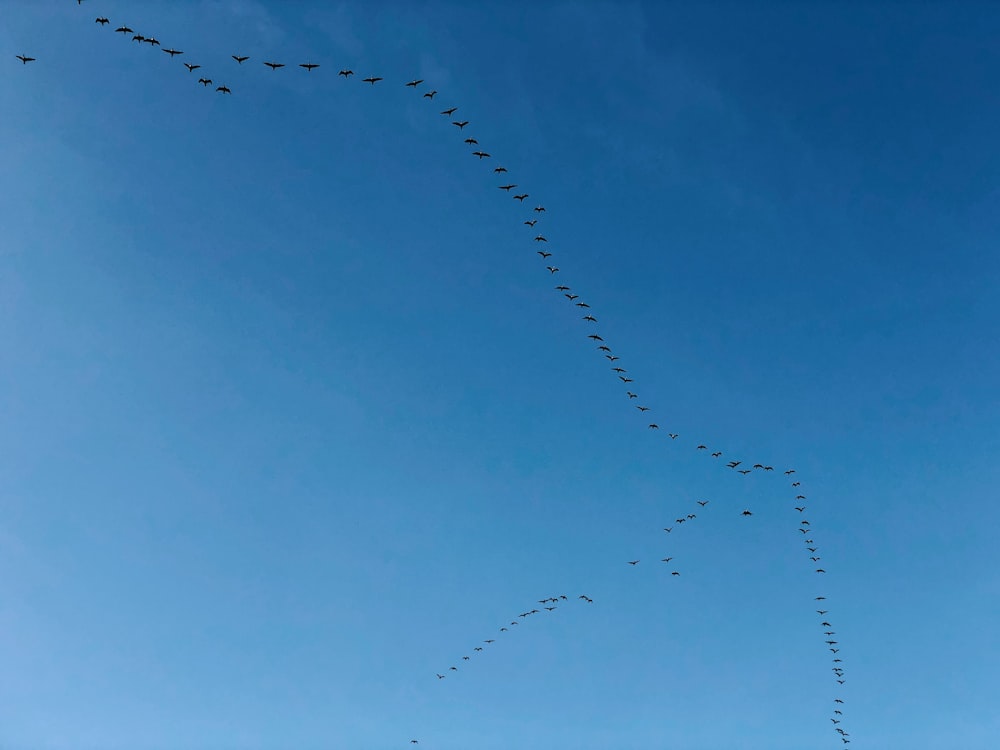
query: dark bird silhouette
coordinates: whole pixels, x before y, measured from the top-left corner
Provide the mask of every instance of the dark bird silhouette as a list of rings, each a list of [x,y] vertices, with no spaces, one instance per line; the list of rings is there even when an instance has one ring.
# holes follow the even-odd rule
[[[523,223],[528,226],[533,227],[537,222],[537,220],[527,220]]]
[[[484,643],[489,644],[491,644],[495,642],[495,640],[493,639],[484,640]]]
[[[801,495],[797,495],[796,498],[797,500],[806,499],[806,496],[799,494]]]
[[[499,166],[494,168],[493,172],[498,174],[501,173],[505,173],[508,171],[505,167],[501,166]]]
[[[564,295],[564,296],[571,301],[578,298],[579,295],[571,294],[568,293]]]
[[[659,429],[659,427],[658,425],[654,423],[650,423],[648,426],[648,428],[653,429]]]
[[[21,61],[24,66],[29,62],[36,61],[36,59],[32,57],[28,57],[24,55],[16,55],[15,57]]]
[[[744,510],[742,513],[743,516],[752,516],[752,512],[748,510]]]
[[[314,69],[319,67],[319,64],[311,63],[304,63],[299,65],[299,67],[302,67],[308,71],[306,72],[310,72]]]
[[[674,559],[673,557],[668,557],[661,559],[661,562],[667,563]]]
[[[711,453],[712,457],[720,457],[722,454],[721,450],[717,452],[713,452],[712,455]]]
[[[824,596],[819,596],[814,598],[817,601],[821,601],[826,599],[826,597]]]
[[[202,66],[201,65],[195,64],[184,63],[184,66],[189,70],[187,71],[192,72],[197,69],[198,69]]]
[[[728,467],[733,468],[734,468],[741,464],[741,461],[730,461],[727,465]]]
[[[418,80],[413,80],[405,84],[405,86],[410,87],[414,87],[414,88],[424,81],[422,80],[424,79],[416,79]]]
[[[369,82],[373,87],[376,82],[383,80],[383,77],[371,76],[370,77],[363,79],[362,78],[363,82]]]
[[[470,137],[470,138],[465,139],[464,143],[471,145],[478,145],[478,141],[475,139]]]
[[[422,97],[432,99],[438,93],[437,90],[432,90],[432,91],[424,93]]]
[[[522,193],[524,194],[519,194],[514,196],[513,195],[514,199],[521,201],[523,203],[524,199],[526,199],[530,195],[526,193]]]
[[[707,450],[707,446],[703,445],[698,445],[697,448],[697,450]]]
[[[152,46],[160,46],[160,42],[157,39],[153,38],[145,38],[143,41],[150,44]]]
[[[354,75],[354,71],[349,69],[343,69],[338,72],[338,76],[348,77],[352,75]]]
[[[588,337],[589,338],[596,341],[603,341],[602,337],[596,334],[589,334]]]
[[[474,651],[480,652],[484,650],[483,649],[482,647],[474,647]],[[525,615],[521,615],[522,617],[524,616],[528,613],[525,613]]]
[[[644,412],[649,411],[649,407],[643,406],[636,406],[636,407],[640,412]]]
[[[816,570],[817,573],[825,573],[826,571],[824,569],[818,568]]]
[[[709,501],[697,501],[699,505],[703,507],[707,505]]]
[[[125,33],[129,34],[134,33],[133,29],[123,25],[115,29],[116,33]]]
[[[488,158],[491,156],[489,153],[481,151],[476,151],[472,154],[480,158],[480,160],[484,158]]]
[[[545,607],[543,608],[549,611],[552,611],[557,608],[554,606],[550,607]]]
[[[800,512],[804,512],[805,508],[805,506],[798,506],[794,509]]]
[[[436,674],[437,678],[440,679],[444,679],[445,677],[445,675],[440,674]]]
[[[583,320],[590,322],[597,322],[597,319],[593,316],[588,314],[588,315],[582,317],[582,321]]]
[[[569,291],[570,287],[562,285],[555,287],[556,290],[561,291]]]
[[[752,470],[739,470],[738,474],[739,473],[743,475],[747,475],[747,474],[751,473]]]
[[[786,470],[784,473],[786,476],[795,473],[795,470],[793,469],[791,470]]]
[[[543,251],[537,251],[537,255],[538,254],[544,259],[551,257],[552,253]]]
[[[679,576],[681,572],[677,571],[672,571],[671,575],[674,576]]]
[[[672,531],[672,527],[664,527],[663,530],[668,533],[669,533]]]
[[[232,93],[230,89],[226,86],[223,85],[216,88],[216,91],[226,94],[230,94]]]
[[[464,129],[465,126],[469,124],[469,121],[453,121],[452,125],[455,125],[461,129]]]
[[[109,19],[105,17],[98,17],[95,22],[102,25],[106,25],[109,23]]]
[[[552,273],[554,273],[558,271],[559,270],[558,267],[548,266],[547,265],[547,269]]]
[[[628,564],[633,565],[633,566],[638,564],[641,561],[639,560],[636,560],[632,561],[628,561]]]
[[[207,87],[207,86],[212,84],[212,79],[202,78],[200,78],[198,82],[202,84]]]
[[[457,112],[457,107],[453,107],[451,108],[450,108],[440,112],[441,115],[449,116],[452,115],[456,110]]]
[[[796,487],[800,486],[801,484],[801,482],[793,482],[791,486]]]
[[[264,65],[268,66],[272,71],[285,66],[284,64],[274,62],[264,61]]]
[[[452,671],[458,671],[457,667],[453,666],[452,665],[449,669]]]
[[[238,64],[242,64],[245,61],[249,59],[249,56],[243,56],[233,55],[231,56]]]
[[[536,235],[536,236],[533,241],[540,242],[547,242],[547,240],[544,236],[540,235]]]
[[[145,37],[140,34],[136,34],[132,37],[132,41],[137,41],[135,42],[141,43],[145,41]]]
[[[509,191],[518,186],[515,184],[510,184],[506,185],[498,186],[498,189],[504,190],[509,192]]]
[[[536,212],[545,212],[546,209],[542,206],[538,206],[534,208],[535,213]]]
[[[169,54],[172,58],[177,55],[183,54],[183,52],[181,51],[176,50],[172,49],[163,49],[162,51],[167,54]]]

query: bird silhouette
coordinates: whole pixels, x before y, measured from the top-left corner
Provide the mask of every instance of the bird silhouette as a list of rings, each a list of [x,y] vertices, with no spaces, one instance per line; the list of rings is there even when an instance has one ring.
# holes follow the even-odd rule
[[[343,69],[338,72],[338,76],[348,77],[352,75],[354,75],[354,71],[349,69]]]
[[[537,251],[537,255],[538,254],[544,259],[551,257],[552,253],[543,251]]]
[[[453,123],[452,124],[460,128],[460,130],[464,129],[465,126],[469,124],[469,121],[453,121]]]
[[[183,53],[184,52],[172,49],[163,49],[162,51],[167,54],[169,54],[172,58]]]
[[[703,445],[698,445],[697,448],[697,450],[707,450],[707,446]]]
[[[635,566],[636,565],[641,561],[639,560],[635,560],[633,561],[628,561],[628,564]]]
[[[263,64],[268,67],[273,71],[285,66],[284,64],[280,63],[272,62],[268,61],[264,61]]]
[[[752,512],[748,510],[744,510],[742,513],[743,516],[752,516]]]
[[[457,107],[453,107],[451,108],[450,108],[440,112],[441,115],[449,116],[452,115],[456,110],[457,112]]]
[[[319,67],[319,64],[311,63],[304,63],[298,65],[308,71],[306,72],[310,72],[314,69]]]
[[[202,78],[200,78],[198,82],[202,84],[206,87],[212,84],[213,83],[212,79]]]
[[[465,139],[464,143],[471,145],[478,145],[478,141],[475,139],[470,137],[470,138]]]
[[[509,192],[509,191],[518,186],[515,184],[510,184],[506,185],[498,186],[498,189],[504,190]]]
[[[546,209],[542,206],[538,206],[534,208],[534,211],[539,213],[541,212],[545,212]]]
[[[552,273],[559,271],[558,267],[549,266],[545,267]]]
[[[196,64],[184,63],[184,66],[189,70],[187,71],[192,72],[197,69],[201,68],[201,65]]]
[[[373,87],[376,82],[383,80],[383,77],[371,76],[361,80],[370,83]]]
[[[703,507],[707,505],[709,501],[697,501],[698,504]]]
[[[473,155],[477,156],[480,160],[484,158],[489,158],[490,154],[486,152],[480,151],[476,151],[472,153],[474,154]]]
[[[23,55],[16,55],[15,57],[22,62],[23,65],[25,65],[29,62],[36,61],[36,58],[30,57]]]
[[[96,18],[95,22],[102,25],[106,25],[109,23],[109,19],[105,17],[100,17]]]
[[[226,86],[223,85],[216,88],[216,91],[219,92],[226,94],[230,94],[232,93],[230,89]]]
[[[424,79],[416,79],[418,80],[413,80],[405,84],[405,86],[410,87],[414,87],[414,88],[424,81],[422,80]]]
[[[422,97],[432,99],[438,93],[437,90],[432,90],[432,91],[424,93]]]
[[[116,33],[124,33],[129,34],[134,33],[133,29],[123,25],[115,29]]]
[[[238,64],[242,64],[245,61],[249,59],[249,56],[245,56],[231,55],[232,59],[234,59]]]

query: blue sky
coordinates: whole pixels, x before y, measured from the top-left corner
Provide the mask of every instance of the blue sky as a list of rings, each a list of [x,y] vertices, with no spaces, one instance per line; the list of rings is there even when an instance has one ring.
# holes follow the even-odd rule
[[[326,3],[14,0],[0,29],[0,188],[0,746],[5,750],[369,748],[577,748],[792,749],[842,746],[829,721],[838,696],[853,748],[994,748],[996,736],[998,578],[998,284],[1000,12],[990,4]],[[814,597],[826,596],[848,681],[835,684]],[[178,60],[113,32],[121,22],[185,53]],[[635,382],[623,386],[587,334],[597,331]],[[827,574],[816,574],[797,528],[805,517]],[[723,467],[728,458],[779,469],[742,476]],[[518,619],[545,597],[563,594],[556,610]],[[461,133],[437,112],[453,105],[469,124]],[[521,205],[496,187],[507,179],[531,195]],[[552,287],[567,284],[590,308],[577,308]],[[477,160],[462,138],[473,136],[492,158]]]

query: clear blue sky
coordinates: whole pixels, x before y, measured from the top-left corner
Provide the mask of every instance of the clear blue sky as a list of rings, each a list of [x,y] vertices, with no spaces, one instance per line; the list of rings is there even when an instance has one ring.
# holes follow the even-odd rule
[[[997,556],[1000,407],[1000,155],[1000,10],[991,3],[377,3],[85,0],[11,0],[0,30],[0,748],[4,750],[238,750],[432,748],[787,750],[842,747],[829,719],[839,696],[854,750],[995,749],[1000,573]],[[836,685],[814,596],[826,595],[848,682]],[[587,334],[597,331],[635,382],[623,386]],[[113,31],[121,23],[185,53],[176,59]],[[816,574],[797,528],[806,518],[827,574]],[[742,476],[723,467],[728,458],[779,469]],[[518,619],[540,599],[563,594],[557,610]],[[592,307],[577,308],[552,288],[561,282]],[[508,180],[530,195],[522,204],[496,187]],[[437,112],[457,105],[462,132]],[[472,157],[469,136],[492,158]],[[791,509],[801,488],[808,511]]]

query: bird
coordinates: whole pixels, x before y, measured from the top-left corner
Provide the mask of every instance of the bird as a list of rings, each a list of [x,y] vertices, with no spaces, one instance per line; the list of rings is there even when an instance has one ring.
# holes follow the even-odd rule
[[[519,194],[514,196],[513,195],[514,199],[521,201],[523,203],[524,199],[526,199],[530,195],[526,193],[522,193],[524,194]]]
[[[169,54],[172,58],[177,55],[183,54],[183,52],[181,51],[176,50],[172,49],[163,49],[162,51],[165,53]]]
[[[474,647],[474,651],[480,652],[484,650],[483,649],[482,647]],[[522,616],[524,616],[523,614]]]
[[[509,185],[498,186],[498,189],[504,190],[509,192],[509,191],[518,186],[515,184],[507,184]]]
[[[418,80],[413,80],[405,84],[405,86],[410,87],[414,87],[414,88],[424,81],[422,80],[424,79],[416,79]]]
[[[153,38],[146,38],[142,40],[144,41],[152,46],[160,46],[160,42],[157,39]]]
[[[757,463],[758,464],[754,464],[753,469],[762,469],[765,467],[761,464]]]
[[[556,290],[561,291],[569,291],[570,287],[562,285],[555,287]]]
[[[527,220],[523,223],[526,225],[532,227],[537,223],[537,220]]]
[[[445,675],[439,674],[436,673],[437,678],[440,679],[444,679],[445,677]]]
[[[551,257],[552,253],[543,251],[537,251],[537,255],[538,254],[544,259]]]
[[[596,341],[603,341],[603,339],[600,335],[596,334],[589,334],[588,337],[589,338]]]
[[[826,599],[826,597],[824,596],[819,596],[814,598],[817,601],[821,601]]]
[[[796,496],[796,499],[799,500],[803,499],[807,499],[806,496],[800,494]]]
[[[284,64],[274,62],[264,61],[263,64],[273,70],[272,71],[285,66]]]
[[[98,17],[95,22],[102,25],[106,25],[109,23],[109,19],[105,17]]]
[[[539,213],[541,212],[545,212],[546,209],[542,206],[538,206],[534,208],[534,211]]]
[[[649,429],[659,429],[659,428],[658,424],[654,423],[650,423],[648,426]]]
[[[230,89],[226,86],[223,85],[216,88],[216,91],[226,94],[230,94],[232,93]]]
[[[249,59],[249,56],[245,56],[231,55],[232,59],[234,59],[238,64],[242,64],[245,61]]]
[[[534,239],[534,241],[539,242],[547,242],[547,239],[543,236],[539,234]]]
[[[703,507],[707,505],[709,501],[697,501],[699,505]]]
[[[477,156],[480,160],[484,158],[489,158],[490,154],[486,152],[480,151],[476,151],[472,153],[474,154],[473,155]]]
[[[593,316],[588,314],[580,319],[590,322],[597,322],[597,319]]]
[[[795,482],[790,486],[797,487],[801,485],[801,482]]]
[[[824,569],[818,568],[816,570],[817,573],[825,573],[826,571]]]
[[[484,643],[489,644],[491,644],[495,642],[495,640],[493,639],[484,640]]]
[[[712,457],[720,457],[722,454],[721,450],[717,452],[713,452],[712,455],[711,453]]]
[[[505,173],[509,170],[502,166],[497,166],[493,171],[498,174],[501,173]]]
[[[478,145],[478,141],[475,139],[470,137],[470,138],[465,139],[464,143],[471,145]]]
[[[663,530],[664,531],[668,533],[669,533],[672,531],[672,527],[664,527]]]
[[[611,369],[619,374],[623,374],[627,372],[628,371],[623,368],[619,367],[615,367]]]
[[[707,450],[707,446],[703,445],[698,445],[697,448],[697,450]]]
[[[558,267],[549,266],[545,267],[552,273],[556,273],[559,269]]]
[[[437,90],[432,90],[432,91],[424,93],[422,97],[432,99],[438,93]]]
[[[678,576],[680,575],[679,571],[672,571],[671,575],[674,576]]]
[[[743,516],[752,516],[752,512],[748,510],[744,510],[742,513]]]
[[[643,406],[636,406],[636,408],[642,412],[648,411],[649,409],[649,407]]]
[[[125,33],[130,34],[135,32],[129,27],[123,25],[115,29],[116,33]]]
[[[795,470],[793,469],[789,469],[791,470],[786,470],[784,473],[786,476],[795,473]]]
[[[733,468],[734,468],[741,464],[741,461],[730,461],[727,465],[728,467]]]
[[[747,475],[747,474],[751,473],[752,470],[746,469],[748,470],[739,470],[738,474],[739,473],[743,475]]]
[[[207,87],[209,85],[213,83],[212,79],[202,78],[200,78],[198,82],[202,84]]]
[[[804,512],[805,508],[805,506],[796,506],[795,509],[796,510],[800,512]]]
[[[16,55],[15,57],[21,61],[24,66],[29,62],[36,61],[36,58],[30,57],[23,55]]]
[[[189,72],[193,72],[194,70],[198,69],[202,66],[197,64],[184,63],[185,67],[187,68]]]
[[[458,671],[457,667],[453,666],[452,665],[449,669],[452,671]]]
[[[452,125],[453,124],[460,128],[460,130],[464,129],[465,126],[469,124],[469,121],[453,121]]]
[[[668,557],[661,559],[661,562],[667,563],[674,559],[673,557]]]
[[[466,655],[461,658],[464,660],[470,660],[470,657]]]
[[[826,614],[830,611],[828,610],[817,610],[817,613],[821,615],[821,616]]]
[[[452,107],[452,108],[444,110],[445,111],[440,112],[441,115],[450,116],[456,111],[457,111],[457,107]]]
[[[132,37],[132,41],[135,41],[141,43],[145,41],[145,37],[140,34],[136,34]]]
[[[354,75],[354,71],[349,69],[343,69],[338,72],[338,76],[348,77],[352,75]]]
[[[363,82],[369,82],[373,87],[376,82],[383,80],[383,77],[371,76],[370,77],[363,79],[362,78]]]
[[[633,561],[628,561],[628,564],[635,566],[636,565],[641,561],[639,560],[635,560]]]
[[[319,64],[311,63],[304,63],[299,65],[299,67],[302,67],[308,71],[306,72],[310,72],[315,68],[319,67]]]
[[[552,607],[545,607],[543,608],[549,611],[552,611],[557,608],[554,606]]]

